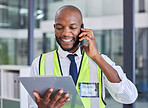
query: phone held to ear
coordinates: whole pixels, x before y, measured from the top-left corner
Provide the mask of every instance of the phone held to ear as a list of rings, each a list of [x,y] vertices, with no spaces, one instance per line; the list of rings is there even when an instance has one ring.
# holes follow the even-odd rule
[[[83,40],[81,41],[80,42],[80,46],[81,48],[84,43],[84,40]],[[83,25],[82,23],[81,28],[84,28],[84,24]],[[82,32],[83,31],[80,31],[80,35]]]

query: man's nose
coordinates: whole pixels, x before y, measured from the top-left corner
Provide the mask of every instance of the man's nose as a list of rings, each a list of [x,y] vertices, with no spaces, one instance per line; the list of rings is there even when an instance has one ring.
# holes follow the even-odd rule
[[[68,28],[64,28],[62,34],[64,36],[70,36],[70,29]]]

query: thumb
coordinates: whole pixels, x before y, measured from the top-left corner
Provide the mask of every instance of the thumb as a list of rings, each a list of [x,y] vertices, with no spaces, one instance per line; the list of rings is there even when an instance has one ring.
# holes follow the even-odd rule
[[[41,99],[40,98],[39,94],[38,93],[34,91],[33,94],[35,97],[36,104],[37,103],[39,103]]]
[[[87,46],[83,44],[81,48],[83,48],[81,49],[86,51]]]

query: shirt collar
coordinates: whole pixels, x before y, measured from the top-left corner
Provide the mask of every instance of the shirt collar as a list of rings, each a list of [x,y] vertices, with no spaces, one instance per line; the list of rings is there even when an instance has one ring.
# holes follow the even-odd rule
[[[67,52],[69,51],[64,51],[59,45],[58,52],[59,56],[63,57],[61,58],[66,58],[68,54],[72,54],[72,53]],[[77,51],[74,53],[73,54],[77,54],[79,58],[83,55],[81,53],[80,46]]]

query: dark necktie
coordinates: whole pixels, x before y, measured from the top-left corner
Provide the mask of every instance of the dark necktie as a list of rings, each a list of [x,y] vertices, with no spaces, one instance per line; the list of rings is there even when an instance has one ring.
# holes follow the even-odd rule
[[[70,74],[71,75],[73,79],[75,84],[76,84],[77,76],[77,66],[75,60],[75,56],[78,56],[76,54],[74,55],[70,54],[66,56],[70,59],[71,62],[70,65],[70,70],[69,68]]]

